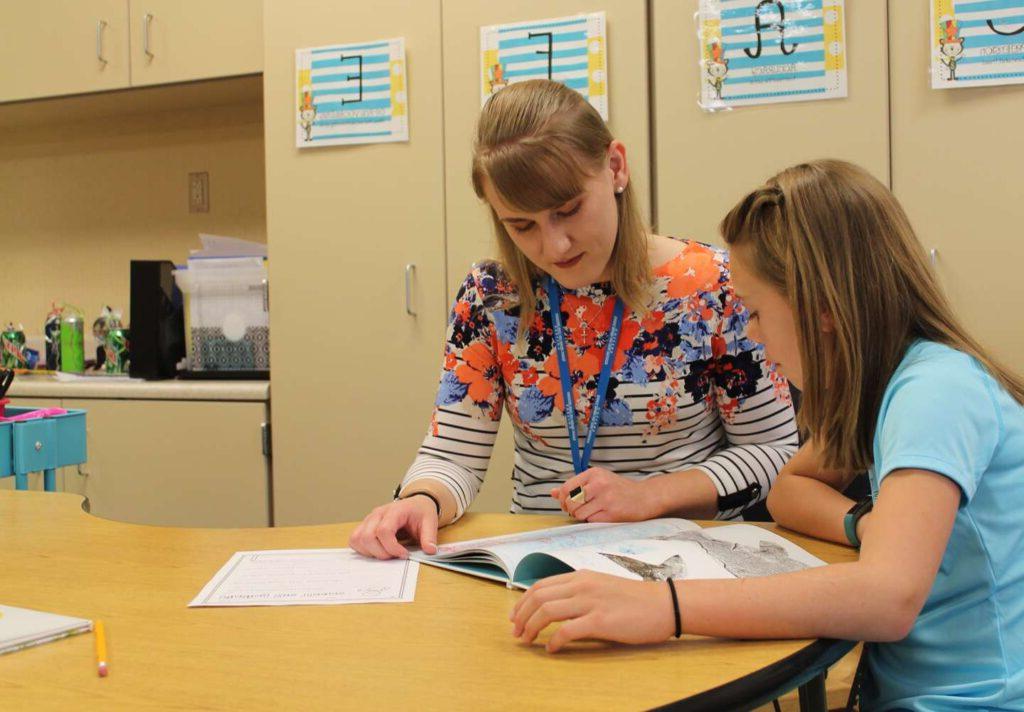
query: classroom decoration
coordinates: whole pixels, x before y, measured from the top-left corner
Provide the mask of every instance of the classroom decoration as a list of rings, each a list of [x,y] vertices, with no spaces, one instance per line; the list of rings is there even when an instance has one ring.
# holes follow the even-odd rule
[[[297,93],[295,98],[296,146],[300,148],[334,145],[408,141],[408,104],[404,37],[373,42],[319,47],[296,50]]]
[[[844,17],[844,0],[700,0],[697,18],[700,50],[701,89],[699,103],[702,109],[713,111],[748,105],[838,98],[847,97],[847,80]]]
[[[977,86],[1024,83],[1024,0],[931,0],[931,67],[932,89],[944,89]]]
[[[532,79],[551,79],[562,83],[582,94],[604,119],[608,121],[608,96],[606,23],[604,11],[567,17],[480,27],[481,79],[482,105],[492,95],[511,83]]]

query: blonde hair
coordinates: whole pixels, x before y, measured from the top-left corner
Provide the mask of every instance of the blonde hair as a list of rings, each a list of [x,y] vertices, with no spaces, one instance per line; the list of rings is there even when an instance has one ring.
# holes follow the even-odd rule
[[[504,201],[524,211],[535,212],[560,206],[582,193],[584,180],[596,174],[604,164],[613,137],[599,114],[579,93],[559,83],[546,80],[530,80],[510,85],[489,98],[479,118],[472,162],[472,181],[477,196],[485,199],[484,186],[488,181]],[[610,259],[613,289],[629,308],[639,313],[646,313],[653,277],[647,253],[648,230],[642,219],[637,199],[631,185],[627,184],[624,191],[616,194],[618,210],[618,231]],[[545,275],[515,245],[493,209],[491,213],[503,268],[520,296],[520,336],[525,335],[537,306],[532,281]]]
[[[830,470],[860,471],[873,462],[873,437],[884,391],[912,341],[919,338],[945,344],[975,358],[1017,401],[1024,404],[1024,381],[995,361],[960,325],[928,264],[923,249],[898,201],[884,185],[856,165],[836,160],[820,160],[788,168],[742,199],[724,219],[719,228],[727,245],[743,248],[756,274],[784,295],[794,310],[803,369],[804,390],[798,420],[802,433],[816,441]],[[830,315],[835,332],[822,333],[821,315]]]

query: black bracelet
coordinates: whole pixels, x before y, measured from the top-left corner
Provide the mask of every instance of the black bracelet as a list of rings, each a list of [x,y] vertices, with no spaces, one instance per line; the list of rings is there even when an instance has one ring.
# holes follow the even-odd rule
[[[423,491],[416,491],[400,497],[398,499],[407,499],[419,495],[427,497],[433,502],[436,508],[438,517],[440,518],[441,512],[441,505],[438,499],[433,495]]]
[[[670,577],[667,581],[671,594],[675,619],[675,637],[680,638],[682,633],[681,616],[677,592],[675,588],[673,580]]]

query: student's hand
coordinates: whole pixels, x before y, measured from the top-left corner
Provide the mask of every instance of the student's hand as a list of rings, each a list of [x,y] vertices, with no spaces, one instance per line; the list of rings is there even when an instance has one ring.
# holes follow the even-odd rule
[[[662,642],[673,634],[675,626],[671,596],[666,583],[628,580],[623,578],[585,570],[543,579],[532,586],[513,608],[509,618],[514,623],[513,635],[526,643],[532,643],[540,632],[553,622],[564,621],[546,643],[547,652],[556,652],[571,641],[582,639],[600,639],[632,644]]]
[[[562,509],[577,520],[591,522],[642,521],[660,516],[662,511],[654,490],[650,485],[650,480],[634,481],[599,467],[593,467],[571,478],[565,484],[551,491],[551,496],[559,501]],[[575,488],[583,486],[585,498],[574,502],[569,495]]]
[[[438,526],[437,510],[433,501],[427,496],[410,496],[378,507],[371,511],[350,535],[349,546],[361,554],[383,560],[394,558],[408,558],[408,550],[398,542],[399,533],[414,538],[426,554],[435,554]]]

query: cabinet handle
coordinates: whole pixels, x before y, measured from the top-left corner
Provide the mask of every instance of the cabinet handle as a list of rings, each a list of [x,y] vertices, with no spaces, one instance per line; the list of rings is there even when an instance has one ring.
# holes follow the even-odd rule
[[[147,12],[144,16],[143,21],[143,50],[145,55],[152,59],[154,55],[150,48],[150,24],[153,18],[153,14]]]
[[[411,263],[406,265],[405,270],[405,309],[407,314],[414,317],[418,315],[411,309],[411,296],[412,278],[415,272],[415,265]]]
[[[95,37],[96,49],[96,56],[99,62],[106,65],[108,61],[103,55],[103,36],[104,30],[108,23],[104,20],[97,21]]]

